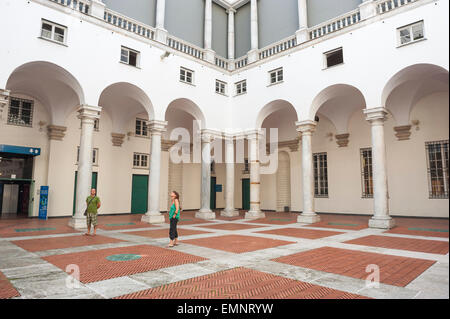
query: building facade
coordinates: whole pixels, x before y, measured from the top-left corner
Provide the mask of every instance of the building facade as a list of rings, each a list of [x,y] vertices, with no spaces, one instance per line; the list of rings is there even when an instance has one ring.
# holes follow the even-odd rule
[[[49,186],[48,217],[73,216],[73,227],[83,226],[84,200],[93,186],[102,200],[101,214],[144,213],[143,219],[152,223],[162,222],[161,212],[167,211],[170,190],[180,191],[183,210],[196,210],[200,218],[215,218],[215,208],[227,216],[235,215],[237,209],[245,209],[247,218],[257,218],[272,211],[300,211],[299,222],[310,223],[318,220],[316,213],[372,214],[371,227],[391,228],[394,224],[393,216],[448,217],[448,108],[448,1],[414,0],[341,1],[273,0],[230,1],[192,0],[137,0],[129,1],[105,0],[0,0],[2,40],[0,55],[0,204],[2,215],[17,214],[30,217],[38,216],[40,186]],[[263,158],[273,145],[272,136],[277,142],[270,165],[265,164]],[[175,145],[183,145],[184,163],[173,161],[182,153],[172,154]]]

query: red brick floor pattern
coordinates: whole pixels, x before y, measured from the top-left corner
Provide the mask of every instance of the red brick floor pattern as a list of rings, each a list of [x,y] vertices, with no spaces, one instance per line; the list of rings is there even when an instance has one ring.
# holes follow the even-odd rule
[[[122,296],[115,299],[359,299],[366,298],[357,295],[286,278],[266,273],[244,268],[234,268],[234,269],[223,271],[170,284]]]
[[[280,229],[257,232],[258,233],[271,234],[291,237],[311,239],[317,239],[342,234],[342,232],[325,231],[300,228],[284,228]]]
[[[353,216],[333,214],[334,215],[323,214],[319,214],[321,221],[307,226],[311,227],[328,228],[351,230],[359,230],[363,229],[368,228],[368,222],[371,216],[356,216],[358,215]]]
[[[296,243],[293,242],[256,237],[249,236],[235,235],[224,235],[226,236],[212,237],[198,239],[186,240],[182,242],[189,244],[225,251],[233,253],[241,253],[253,251],[291,244]]]
[[[199,227],[206,228],[222,230],[227,230],[231,231],[236,230],[243,230],[245,229],[260,228],[265,226],[250,225],[235,223],[229,223],[225,224],[219,224],[213,225],[201,226]]]
[[[403,257],[393,256],[328,247],[320,248],[274,259],[273,261],[316,270],[350,277],[365,280],[373,272],[367,273],[365,268],[369,265],[378,265],[380,272],[380,282],[386,284],[402,287],[404,287],[430,267],[436,262],[433,261]]]
[[[76,253],[43,257],[41,258],[64,270],[68,264],[77,264],[80,268],[80,281],[83,283],[90,283],[130,275],[184,264],[193,263],[205,260],[205,258],[183,253],[173,250],[147,245],[140,245],[136,246],[107,249]],[[108,261],[106,257],[121,254],[133,254],[140,255],[141,259],[126,261]]]
[[[297,219],[299,215],[298,213],[272,212],[265,212],[265,218],[258,219],[249,221],[251,223],[257,223],[275,225],[283,225],[297,223]]]
[[[127,235],[135,235],[140,236],[157,239],[158,238],[169,238],[169,229],[159,229],[155,230],[130,232],[126,232]],[[207,234],[211,232],[200,231],[180,228],[177,228],[178,234],[181,241],[181,237],[186,236],[202,234]]]
[[[387,236],[380,236],[372,235],[344,242],[350,244],[351,244],[386,248],[428,253],[439,254],[446,255],[449,251],[449,243],[444,241],[428,240],[419,239],[403,238]]]
[[[12,241],[12,243],[28,251],[33,252],[49,250],[56,249],[63,249],[67,248],[87,246],[104,244],[124,242],[122,240],[111,238],[104,236],[99,235],[93,236],[89,236],[79,235],[75,236],[52,238],[46,238],[16,241]]]
[[[0,299],[7,299],[15,297],[19,297],[20,295],[19,293],[4,275],[1,271],[0,274]]]
[[[415,218],[399,217],[395,217],[396,227],[384,233],[401,234],[412,235],[417,236],[436,237],[449,238],[449,219],[437,219]]]

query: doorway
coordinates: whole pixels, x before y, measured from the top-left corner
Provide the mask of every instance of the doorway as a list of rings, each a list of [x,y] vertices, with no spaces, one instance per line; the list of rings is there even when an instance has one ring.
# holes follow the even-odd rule
[[[149,175],[132,175],[132,185],[131,208],[131,214],[146,214],[148,207],[148,185]]]
[[[245,210],[249,210],[250,208],[250,179],[242,179],[242,209]]]
[[[0,213],[1,217],[27,217],[32,216],[33,202],[34,202],[33,191],[34,181],[26,180],[10,180],[4,179],[0,181]]]
[[[210,202],[210,208],[211,210],[215,210],[216,208],[216,188],[217,178],[215,177],[211,177]]]

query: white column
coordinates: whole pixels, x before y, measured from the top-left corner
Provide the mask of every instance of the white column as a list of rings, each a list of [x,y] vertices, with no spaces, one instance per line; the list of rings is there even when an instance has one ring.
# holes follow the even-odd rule
[[[259,47],[258,38],[258,15],[257,0],[251,0],[251,49],[248,53],[248,59],[249,63],[256,62],[259,58],[258,51]]]
[[[205,0],[205,8],[204,29],[204,42],[205,56],[205,60],[211,63],[215,63],[215,53],[212,49],[212,0]]]
[[[373,0],[364,0],[359,6],[361,18],[361,20],[365,20],[372,17],[377,15],[377,5],[375,1]]]
[[[249,142],[250,164],[250,211],[246,212],[245,219],[264,218],[265,214],[261,211],[260,206],[260,171],[259,148],[259,142],[260,132],[253,132],[249,134],[248,133],[247,138]]]
[[[168,32],[165,28],[165,0],[157,0],[156,11],[156,27],[155,40],[160,42],[166,44],[167,40],[167,36]]]
[[[299,24],[299,28],[296,32],[297,39],[297,43],[301,43],[305,42],[309,40],[308,25],[308,16],[307,1],[305,0],[298,0],[298,12]]]
[[[154,120],[149,122],[148,127],[151,133],[151,148],[150,171],[149,177],[148,200],[148,212],[141,218],[142,222],[146,222],[152,224],[160,224],[165,222],[165,218],[160,212],[160,179],[161,157],[161,141],[162,133],[166,130],[167,122]]]
[[[239,211],[235,210],[234,203],[235,169],[234,143],[233,136],[226,135],[224,139],[225,143],[225,151],[226,173],[226,178],[225,199],[226,205],[225,210],[221,212],[221,216],[230,217],[239,216]]]
[[[302,135],[302,173],[303,207],[303,213],[299,216],[297,222],[302,223],[311,224],[320,221],[320,217],[315,213],[314,200],[314,172],[313,165],[312,142],[312,135],[315,130],[317,123],[314,121],[303,121],[296,123],[297,129]]]
[[[374,228],[389,229],[395,226],[395,222],[389,215],[389,206],[387,173],[386,160],[386,151],[384,135],[384,122],[388,113],[385,108],[364,109],[367,121],[369,121],[371,125],[372,151],[372,161],[373,185],[374,215],[370,221],[369,219],[369,227]]]
[[[236,10],[235,10],[231,8],[227,10],[228,16],[228,59],[232,61],[233,60],[235,59],[235,17],[234,17]]]
[[[100,117],[101,107],[95,106],[81,105],[77,111],[79,113],[78,117],[81,121],[81,129],[80,144],[78,168],[77,178],[76,195],[75,214],[69,222],[69,226],[78,229],[87,229],[85,213],[86,207],[86,199],[90,194],[92,179],[92,142],[95,120]]]
[[[210,209],[211,201],[210,203],[211,179],[211,144],[213,137],[211,134],[202,132],[202,137],[201,135],[202,143],[202,152],[201,175],[201,206],[200,210],[196,213],[195,217],[202,219],[215,219],[216,217],[215,213]]]

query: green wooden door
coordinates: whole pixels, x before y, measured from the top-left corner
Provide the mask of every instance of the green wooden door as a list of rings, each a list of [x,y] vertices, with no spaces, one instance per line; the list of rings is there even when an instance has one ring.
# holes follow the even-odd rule
[[[148,198],[148,181],[149,175],[132,175],[132,187],[131,210],[131,214],[144,214],[147,212]]]
[[[211,181],[210,202],[210,208],[211,210],[215,210],[216,208],[216,177],[211,177]]]
[[[250,208],[250,179],[242,179],[242,209],[245,210],[249,210]]]
[[[73,215],[75,215],[76,201],[76,197],[77,179],[77,170],[75,173],[74,191],[73,209]],[[93,188],[97,190],[98,174],[97,172],[92,172],[92,178],[91,185],[91,189]]]

